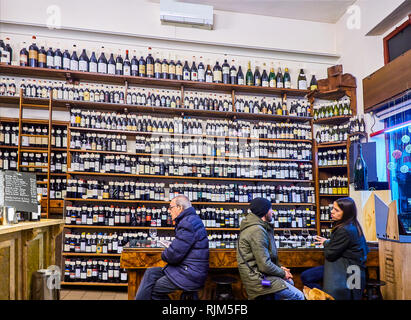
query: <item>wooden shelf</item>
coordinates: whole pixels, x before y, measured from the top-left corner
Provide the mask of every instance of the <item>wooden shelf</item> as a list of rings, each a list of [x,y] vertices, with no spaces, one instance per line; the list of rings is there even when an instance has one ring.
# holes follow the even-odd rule
[[[322,92],[318,90],[311,91],[308,95],[308,97],[312,97],[317,99],[328,100],[338,100],[345,96],[346,94],[345,90],[338,88],[337,89],[326,91],[322,91]]]
[[[334,116],[336,117],[325,118],[314,120],[314,124],[325,125],[340,125],[350,120],[351,116]]]
[[[336,221],[331,220],[323,220],[319,222],[322,223],[332,223]]]
[[[180,176],[173,176],[151,175],[142,175],[124,174],[110,173],[88,172],[81,172],[73,171],[66,174],[73,175],[86,175],[99,176],[122,177],[144,178],[165,179],[178,179],[199,180],[203,180],[226,181],[239,181],[262,182],[277,182],[300,183],[313,183],[313,180],[306,180],[284,179],[265,179],[243,178],[227,178],[221,177],[223,178],[211,177],[202,177]]]
[[[70,286],[103,286],[122,287],[128,287],[128,284],[126,283],[114,283],[98,282],[92,283],[94,282],[63,282],[65,281],[61,282],[61,285]]]
[[[4,145],[0,145],[0,149],[18,149],[18,146],[12,146]]]
[[[303,162],[312,163],[312,160],[285,159],[271,158],[246,158],[230,156],[214,156],[200,155],[166,154],[142,153],[132,153],[126,152],[106,151],[88,150],[76,149],[69,149],[68,152],[89,153],[103,154],[118,155],[136,156],[149,157],[156,157],[179,158],[198,158],[205,159],[226,160],[230,160],[253,161],[261,161],[284,162]]]
[[[109,229],[130,230],[148,230],[152,228],[155,228],[159,230],[167,230],[171,231],[176,229],[173,227],[152,227],[132,226],[111,226],[91,225],[83,225],[67,224],[66,223],[65,228],[69,228],[71,229],[75,228],[90,229],[104,229],[102,230]]]
[[[234,90],[238,92],[245,92],[251,94],[260,94],[279,95],[286,94],[290,96],[297,96],[302,97],[307,95],[310,91],[304,90],[277,88],[237,85],[210,83],[191,81],[160,79],[141,77],[112,75],[97,73],[41,68],[24,67],[7,65],[0,65],[0,73],[28,77],[52,79],[64,81],[70,79],[80,81],[90,81],[110,84],[123,85],[127,82],[130,85],[136,85],[162,87],[178,90],[180,90],[182,86],[186,89],[206,90],[230,93]]]
[[[320,192],[319,196],[322,197],[349,197],[349,194],[321,194]]]
[[[93,202],[101,202],[106,203],[104,202],[119,203],[131,203],[152,204],[167,204],[171,201],[167,201],[133,200],[128,200],[106,199],[92,199],[70,198],[65,198],[66,201],[70,201]],[[190,202],[194,205],[218,205],[243,206],[251,204],[249,203],[244,203],[222,202]],[[311,203],[272,203],[272,206],[315,206],[315,204]]]
[[[330,143],[325,143],[317,144],[317,147],[320,148],[324,148],[341,147],[346,147],[347,143],[348,142],[334,142]]]
[[[73,256],[76,257],[76,256],[81,257],[121,257],[121,254],[112,254],[94,253],[76,253],[62,252],[62,256],[73,257]]]
[[[329,166],[318,166],[319,169],[336,168],[347,168],[348,165],[333,165]]]
[[[286,142],[309,143],[313,143],[313,140],[303,139],[286,139],[264,138],[246,137],[224,136],[216,136],[204,134],[185,134],[175,133],[153,132],[149,132],[129,131],[98,129],[89,128],[73,127],[68,127],[72,131],[83,131],[85,132],[96,133],[115,134],[133,136],[146,135],[151,136],[149,135],[170,136],[192,137],[207,138],[226,139],[249,140],[265,141],[282,142]]]

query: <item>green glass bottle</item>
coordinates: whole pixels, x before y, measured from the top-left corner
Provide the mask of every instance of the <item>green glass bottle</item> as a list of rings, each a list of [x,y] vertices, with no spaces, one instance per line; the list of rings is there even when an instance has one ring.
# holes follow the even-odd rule
[[[246,75],[246,85],[249,86],[253,86],[254,84],[254,79],[253,74],[251,70],[251,63],[249,60],[248,65],[248,69]]]
[[[335,99],[334,103],[333,112],[333,116],[339,116],[339,113],[337,101]]]
[[[269,87],[271,87],[275,88],[276,86],[276,76],[274,70],[274,68],[272,68],[270,69],[269,78]]]

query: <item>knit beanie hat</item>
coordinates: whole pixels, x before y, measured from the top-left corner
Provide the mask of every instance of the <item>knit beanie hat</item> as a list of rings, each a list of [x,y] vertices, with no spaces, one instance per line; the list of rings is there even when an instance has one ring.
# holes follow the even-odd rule
[[[251,212],[261,218],[266,215],[272,206],[271,202],[268,200],[264,198],[254,198],[250,203],[250,208]]]

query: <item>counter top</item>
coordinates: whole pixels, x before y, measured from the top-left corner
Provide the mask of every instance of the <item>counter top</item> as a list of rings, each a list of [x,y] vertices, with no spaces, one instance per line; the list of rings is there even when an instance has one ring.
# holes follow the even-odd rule
[[[65,223],[63,219],[41,219],[40,221],[36,222],[21,222],[17,224],[12,225],[0,226],[0,235],[12,233],[30,229],[37,228],[46,227],[56,225],[62,225]]]

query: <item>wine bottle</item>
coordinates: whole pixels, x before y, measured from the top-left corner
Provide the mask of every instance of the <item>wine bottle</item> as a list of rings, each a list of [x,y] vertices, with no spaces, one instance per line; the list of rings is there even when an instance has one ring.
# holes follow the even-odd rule
[[[46,65],[48,69],[53,69],[54,67],[54,53],[51,46],[49,48],[46,53]]]
[[[53,66],[54,64],[54,69],[58,70],[62,69],[63,61],[62,63],[63,55],[59,48],[58,47],[54,53],[54,61]]]
[[[147,77],[154,78],[154,58],[152,56],[151,52],[151,48],[149,48],[148,55],[146,59],[146,73]]]
[[[35,42],[34,41],[33,43],[29,48],[29,66],[32,67],[37,67],[38,61],[38,47],[37,47]],[[36,37],[34,36],[32,37],[33,41],[37,40],[36,39]]]
[[[272,66],[270,69],[270,73],[268,79],[269,83],[269,87],[275,88],[276,86],[276,78],[275,74],[274,69]]]
[[[248,69],[246,75],[246,85],[249,86],[253,86],[254,84],[254,79],[251,69],[251,63],[249,60],[248,65]]]
[[[195,62],[195,57],[193,57],[193,61],[190,74],[191,80],[192,81],[198,81],[198,72]]]
[[[113,53],[112,54],[111,52],[110,57],[108,61],[107,68],[107,74],[109,74],[114,75],[116,72],[116,64]]]
[[[154,77],[157,79],[161,79],[162,75],[162,64],[159,57],[159,55],[157,52],[157,57],[154,63]]]
[[[22,49],[20,51],[20,57],[19,62],[20,60],[20,66],[28,66],[28,60],[29,54],[26,48],[26,42],[23,42],[22,47]],[[1,51],[1,47],[0,49]]]
[[[256,66],[253,78],[254,80],[254,86],[261,86],[261,76],[258,66]]]
[[[115,67],[115,74],[118,75],[123,75],[123,60],[121,54],[122,53],[119,53],[116,58]]]
[[[363,157],[362,152],[362,144],[358,142],[358,153],[354,169],[354,186],[355,190],[368,190],[368,169]]]
[[[204,65],[202,61],[202,57],[200,57],[200,62],[198,66],[198,81],[203,82],[205,82],[205,73],[206,71]]]
[[[291,88],[291,79],[288,68],[285,68],[284,79],[284,88],[288,89]]]
[[[65,50],[63,53],[63,69],[66,70],[70,70],[71,58],[70,54],[68,50]]]
[[[283,76],[282,73],[281,68],[279,68],[277,74],[276,82],[277,88],[284,88]]]
[[[237,77],[237,70],[235,66],[235,62],[236,61],[232,60],[232,64],[230,70],[230,83],[233,84],[238,84]]]
[[[265,62],[263,65],[263,72],[261,76],[261,86],[264,87],[268,87],[269,85],[268,76],[265,69]]]
[[[162,75],[161,75],[163,79],[169,79],[169,65],[166,59],[164,58],[162,62],[161,69],[161,71]]]
[[[0,62],[1,62],[7,65],[11,65],[12,57],[12,49],[9,43],[4,44],[2,46],[2,50],[0,53]],[[6,41],[10,41],[10,38],[6,38]]]
[[[126,50],[126,55],[124,60],[123,69],[123,75],[128,76],[132,75],[131,74],[131,65],[129,57],[129,52],[130,51]]]
[[[146,77],[146,62],[143,56],[141,56],[139,60],[138,73],[139,76],[142,77]]]
[[[138,76],[138,71],[139,65],[138,58],[137,60],[136,55],[134,55],[131,61],[131,76]]]
[[[73,52],[70,61],[70,70],[74,71],[78,71],[79,69],[79,60],[76,51],[76,45],[73,45]]]
[[[107,74],[107,60],[104,53],[104,47],[102,47],[102,51],[100,56],[98,60],[98,73],[102,73]]]
[[[183,80],[183,66],[180,60],[178,60],[176,66],[176,79],[179,80]]]
[[[300,72],[298,79],[298,89],[301,90],[307,90],[307,81],[306,76],[303,69],[301,69]]]
[[[45,68],[47,67],[47,63],[46,52],[44,48],[44,46],[41,46],[40,50],[39,48],[38,59],[38,64],[37,66],[41,68]]]
[[[213,82],[216,83],[222,83],[222,69],[217,60],[216,63],[213,69]]]
[[[176,79],[176,66],[174,60],[171,60],[169,64],[169,79],[174,80]]]
[[[207,65],[206,78],[206,82],[208,83],[212,83],[213,81],[213,72],[212,72],[210,64]]]
[[[183,69],[183,80],[190,80],[190,68],[188,64],[188,62],[186,59],[185,62]]]
[[[98,71],[98,62],[94,51],[93,50],[91,57],[90,56],[89,67],[89,72],[97,73]]]
[[[227,61],[227,59],[224,59],[224,62],[222,66],[222,80],[224,84],[230,84],[230,67]]]
[[[316,90],[318,89],[318,85],[315,75],[312,75],[312,77],[310,83],[310,89],[311,91]]]
[[[243,85],[245,84],[244,79],[244,74],[243,74],[241,66],[240,65],[237,73],[237,81],[238,85]]]

